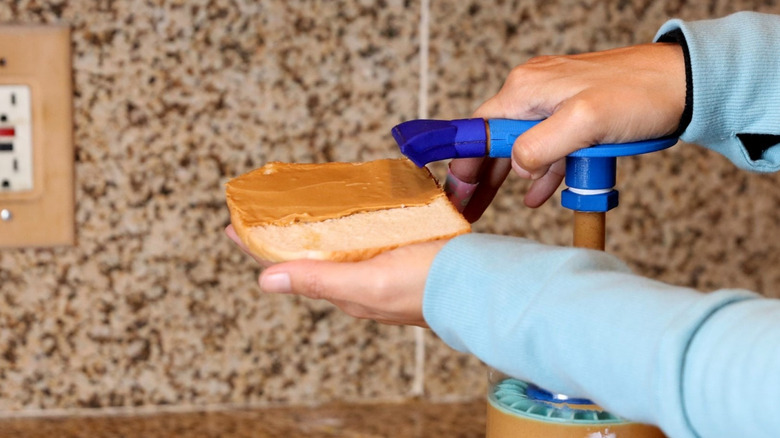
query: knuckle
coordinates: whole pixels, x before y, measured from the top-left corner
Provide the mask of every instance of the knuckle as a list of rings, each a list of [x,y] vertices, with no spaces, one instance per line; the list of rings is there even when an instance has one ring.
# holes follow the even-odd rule
[[[532,69],[530,64],[527,63],[518,65],[512,68],[507,77],[505,84],[509,85],[522,84],[526,80]]]
[[[555,68],[558,68],[569,61],[568,57],[564,55],[540,55],[530,58],[525,64],[529,70],[536,71],[544,71]]]
[[[369,319],[369,316],[365,308],[359,305],[352,303],[342,303],[339,307],[343,312],[350,316],[354,318],[363,319]]]
[[[373,277],[370,289],[365,291],[365,295],[368,300],[378,306],[383,306],[387,305],[389,291],[391,287],[391,281],[387,275],[378,274]]]
[[[580,128],[589,128],[595,126],[598,122],[602,112],[597,103],[590,99],[573,99],[568,106],[568,116],[573,126]]]
[[[518,79],[524,75],[527,68],[526,64],[521,64],[512,68],[507,76],[507,77],[509,81]]]
[[[532,65],[537,66],[550,63],[554,60],[559,57],[555,55],[537,55],[530,58],[526,63],[526,65]]]
[[[526,139],[514,148],[513,153],[513,157],[517,163],[518,163],[525,169],[530,171],[538,169],[543,164],[540,159],[540,152],[544,146],[541,143],[541,141],[535,138]]]
[[[313,272],[305,272],[301,279],[301,286],[306,296],[315,299],[320,299],[325,298],[326,292],[325,286],[320,276]]]
[[[551,165],[548,172],[552,174],[557,178],[562,180],[565,176],[565,159],[560,159]]]

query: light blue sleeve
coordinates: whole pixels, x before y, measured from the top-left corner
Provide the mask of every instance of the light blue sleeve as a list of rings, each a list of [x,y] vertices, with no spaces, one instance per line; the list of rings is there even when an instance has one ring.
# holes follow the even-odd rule
[[[780,135],[780,16],[750,12],[740,12],[718,19],[687,22],[678,19],[670,20],[661,27],[656,36],[656,40],[663,35],[678,29],[683,33],[689,51],[693,91],[693,110],[691,122],[681,136],[682,140],[707,147],[725,156],[742,169],[762,172],[777,171],[780,167],[780,145],[769,146],[760,157],[751,158],[737,134]]]
[[[722,290],[706,294],[636,276],[617,258],[598,251],[548,246],[522,239],[473,234],[458,237],[447,243],[433,263],[426,286],[423,307],[425,320],[443,341],[455,349],[473,354],[488,365],[556,392],[590,398],[609,410],[632,420],[659,425],[670,438],[693,437],[777,437],[780,430],[780,318],[780,303],[743,290]]]

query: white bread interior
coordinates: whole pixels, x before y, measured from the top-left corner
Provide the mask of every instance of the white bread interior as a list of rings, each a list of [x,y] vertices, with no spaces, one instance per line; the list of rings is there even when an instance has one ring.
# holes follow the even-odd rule
[[[232,215],[234,228],[241,239],[256,256],[274,262],[302,259],[313,259],[339,261],[358,261],[372,257],[382,252],[404,245],[453,237],[470,231],[470,225],[448,200],[442,192],[424,206],[398,207],[357,213],[342,217],[315,222],[300,222],[287,225],[269,225],[249,227],[234,219],[239,215]],[[227,199],[231,211],[236,207]]]

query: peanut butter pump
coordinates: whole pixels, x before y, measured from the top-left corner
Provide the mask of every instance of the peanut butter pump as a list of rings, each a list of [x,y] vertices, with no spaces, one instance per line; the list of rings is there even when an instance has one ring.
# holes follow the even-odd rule
[[[632,422],[609,413],[589,400],[549,392],[530,383],[521,381],[491,369],[489,373],[489,382],[486,438],[664,438],[663,433],[654,426]],[[615,188],[617,157],[643,154],[668,148],[678,142],[676,137],[664,138],[630,143],[597,145],[577,151],[566,157],[566,171],[565,182],[568,188],[562,192],[561,201],[563,206],[574,211],[574,246],[600,250],[605,249],[605,214],[618,205],[618,192]],[[500,119],[485,120],[477,118],[454,120],[410,120],[394,127],[392,133],[402,152],[419,166],[438,160],[453,158],[476,157],[509,158],[516,137],[540,122]]]

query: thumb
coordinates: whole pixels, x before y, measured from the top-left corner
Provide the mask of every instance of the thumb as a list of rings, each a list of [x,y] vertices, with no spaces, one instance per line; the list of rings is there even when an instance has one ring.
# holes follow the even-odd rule
[[[276,264],[266,269],[259,277],[259,285],[264,292],[271,293],[292,293],[301,295],[314,299],[340,299],[338,295],[354,287],[355,281],[348,278],[354,278],[354,263],[341,263],[313,260],[300,260]],[[352,271],[347,272],[351,267]]]

